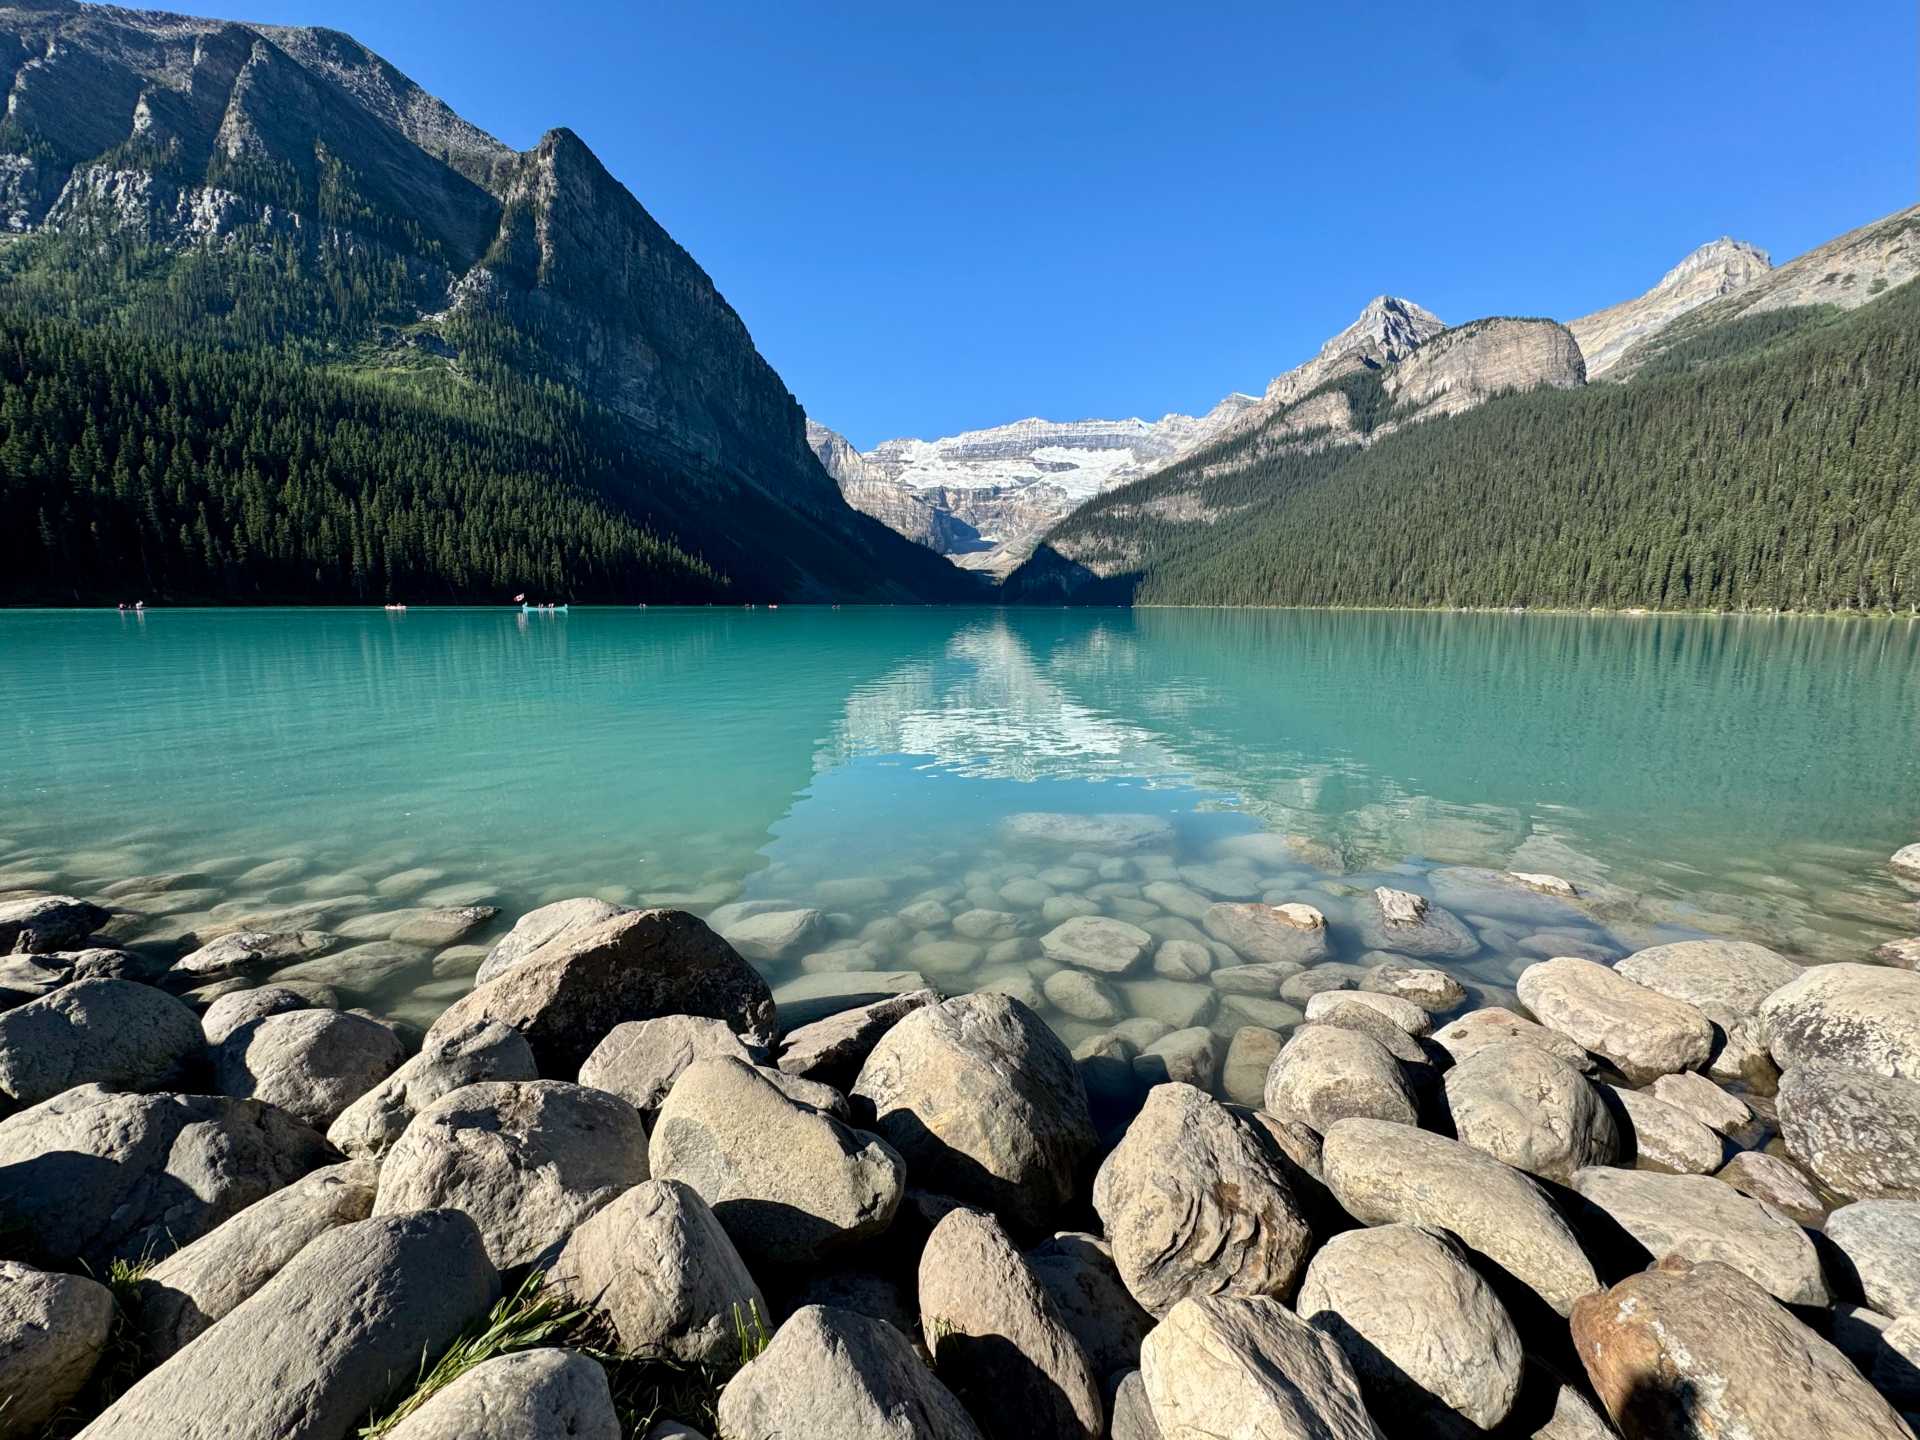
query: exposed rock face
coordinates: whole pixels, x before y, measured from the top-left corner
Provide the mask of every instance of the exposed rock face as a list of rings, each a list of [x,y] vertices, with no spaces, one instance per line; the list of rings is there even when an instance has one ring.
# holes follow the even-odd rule
[[[959,1396],[992,1440],[1015,1440],[1038,1433],[1067,1440],[1099,1440],[1104,1419],[1099,1380],[1057,1306],[997,1221],[974,1210],[954,1209],[934,1227],[920,1258],[918,1288],[924,1340],[938,1374]]]
[[[895,1024],[873,1050],[854,1088],[854,1096],[873,1105],[876,1130],[902,1154],[917,1184],[985,1205],[1017,1225],[1038,1229],[1073,1193],[1077,1176],[1097,1144],[1083,1081],[1069,1051],[1030,1009],[1007,996],[979,993],[916,1010]]]
[[[377,1168],[364,1161],[319,1169],[250,1206],[156,1265],[140,1288],[138,1308],[142,1349],[149,1364],[156,1364],[176,1352],[261,1288],[314,1238],[337,1226],[367,1219],[373,1206]]]
[[[14,1261],[0,1259],[0,1394],[6,1405],[0,1412],[0,1435],[10,1439],[32,1437],[82,1391],[106,1347],[115,1314],[114,1298],[105,1286],[82,1276],[41,1271]]]
[[[780,1326],[766,1350],[738,1372],[722,1391],[718,1407],[719,1435],[729,1440],[780,1435],[836,1437],[840,1440],[982,1440],[981,1431],[955,1397],[917,1356],[909,1340],[891,1325],[845,1309],[808,1304]]]
[[[388,1433],[392,1440],[620,1440],[622,1429],[604,1369],[590,1357],[570,1350],[543,1348],[505,1354],[481,1363],[450,1383]]]
[[[274,1108],[255,1101],[203,1096],[114,1094],[87,1084],[0,1121],[0,1210],[19,1228],[25,1246],[39,1255],[104,1271],[111,1260],[161,1256],[197,1239],[231,1216],[333,1158],[321,1135]]]
[[[1181,1298],[1202,1294],[1291,1295],[1312,1242],[1307,1221],[1282,1169],[1250,1128],[1224,1107],[1190,1085],[1156,1085],[1120,1143],[1102,1164],[1094,1182],[1093,1203],[1112,1245],[1118,1271],[1135,1299],[1155,1316],[1164,1316]]]
[[[1578,343],[1567,328],[1550,320],[1484,319],[1453,328],[1423,343],[1388,373],[1385,386],[1397,409],[1394,418],[1373,432],[1377,436],[1419,420],[1462,413],[1503,392],[1547,387],[1565,389],[1584,385],[1587,375]]]
[[[1651,289],[1640,296],[1568,322],[1568,327],[1580,345],[1590,380],[1600,379],[1614,368],[1628,350],[1658,333],[1686,313],[1745,287],[1772,269],[1767,253],[1732,237],[1721,237],[1690,252]]]
[[[1912,1432],[1839,1351],[1795,1319],[1759,1286],[1728,1266],[1673,1257],[1577,1304],[1572,1316],[1573,1338],[1590,1381],[1626,1440],[1796,1440],[1816,1434],[1844,1435],[1862,1440],[1904,1440]]]
[[[793,1030],[783,1038],[778,1067],[784,1073],[829,1084],[840,1090],[851,1089],[860,1069],[880,1038],[908,1013],[940,1001],[935,991],[923,989],[879,1000]]]
[[[331,249],[369,255],[403,273],[416,336],[406,355],[457,375],[462,320],[511,327],[529,368],[566,382],[619,417],[621,437],[641,464],[664,473],[650,497],[660,527],[702,543],[708,557],[778,597],[935,598],[959,593],[953,569],[847,506],[806,443],[803,412],[709,277],[570,131],[554,130],[521,155],[467,124],[380,59],[336,31],[248,25],[124,9],[21,6],[0,17],[0,33],[15,77],[8,103],[13,136],[0,153],[0,225],[18,232],[131,233],[179,251],[200,245],[214,255],[274,242],[309,257]],[[327,207],[318,199],[344,183],[351,202]],[[323,181],[321,156],[339,167]]]
[[[551,903],[522,915],[505,935],[492,946],[475,976],[476,984],[487,984],[522,959],[562,935],[590,929],[628,911],[629,907],[620,906],[592,897],[580,897]]]
[[[1623,379],[1666,348],[1740,317],[1800,306],[1827,305],[1853,310],[1920,274],[1920,206],[1915,206],[1851,231],[1777,268],[1757,271],[1746,282],[1632,343],[1606,367],[1611,378]]]
[[[1367,1413],[1354,1371],[1336,1342],[1269,1297],[1200,1297],[1182,1301],[1143,1343],[1141,1371],[1153,1418],[1165,1440],[1212,1440],[1216,1437],[1273,1437],[1277,1440],[1379,1440],[1379,1433]]]
[[[739,1352],[736,1325],[770,1314],[764,1296],[710,1207],[692,1188],[674,1180],[649,1180],[627,1190],[579,1226],[567,1240],[549,1275],[554,1286],[576,1302],[606,1314],[625,1354],[690,1363],[723,1361]]]
[[[1560,1314],[1568,1314],[1577,1298],[1601,1288],[1595,1269],[1576,1238],[1537,1184],[1520,1172],[1468,1146],[1409,1126],[1354,1118],[1337,1123],[1325,1138],[1321,1159],[1327,1185],[1348,1213],[1368,1224],[1407,1223],[1444,1227],[1528,1288]]]
[[[1298,1314],[1340,1344],[1377,1413],[1401,1417],[1436,1434],[1473,1437],[1502,1424],[1519,1394],[1523,1369],[1523,1344],[1504,1306],[1470,1264],[1465,1249],[1445,1230],[1418,1226],[1390,1225],[1336,1235],[1313,1257],[1295,1307]]]
[[[115,1089],[154,1089],[166,1087],[202,1049],[200,1020],[184,1003],[156,988],[120,979],[88,979],[68,984],[41,998],[0,1015],[0,1092],[19,1104],[36,1104],[80,1084],[98,1084]]]
[[[433,1039],[482,1019],[499,1020],[524,1034],[544,1076],[575,1075],[602,1038],[619,1023],[681,1013],[722,1019],[750,1044],[768,1045],[776,1032],[773,999],[764,979],[700,919],[682,911],[646,910],[622,913],[587,928],[563,931],[449,1008],[428,1032]]]
[[[375,1216],[390,1216],[447,1205],[465,1212],[477,1224],[492,1263],[503,1269],[531,1263],[616,1195],[649,1177],[646,1132],[640,1117],[625,1102],[591,1089],[554,1081],[488,1081],[466,1086],[429,1105],[412,1122],[382,1163]]]
[[[905,1192],[905,1168],[898,1153],[882,1139],[790,1099],[768,1074],[734,1058],[696,1060],[681,1076],[656,1117],[648,1162],[655,1177],[684,1181],[710,1205],[736,1246],[754,1263],[806,1265],[886,1230]]]
[[[271,1281],[169,1362],[140,1380],[83,1432],[90,1440],[148,1440],[159,1435],[188,1440],[342,1440],[371,1408],[405,1385],[497,1297],[500,1284],[472,1221],[458,1211],[438,1210],[368,1219],[332,1230],[312,1242]]]

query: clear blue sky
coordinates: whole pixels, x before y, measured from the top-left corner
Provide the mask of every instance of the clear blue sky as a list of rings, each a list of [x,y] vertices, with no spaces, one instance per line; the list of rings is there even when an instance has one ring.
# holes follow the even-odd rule
[[[231,0],[249,19],[328,25],[351,32],[473,121],[520,148],[559,124],[573,128],[711,274],[809,413],[866,447],[888,436],[941,434],[1038,413],[1055,419],[1200,410],[1301,360],[1379,291],[1408,295],[1454,322],[1489,313],[1574,316],[1642,291],[1689,248],[1727,232],[1769,249],[1776,262],[1920,198],[1914,0],[1496,4],[1074,3],[624,3],[602,0]]]

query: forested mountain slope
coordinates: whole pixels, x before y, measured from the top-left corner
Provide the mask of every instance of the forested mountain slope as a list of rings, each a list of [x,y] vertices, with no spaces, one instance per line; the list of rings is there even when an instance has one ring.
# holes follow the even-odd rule
[[[1911,609],[1920,604],[1920,286],[1905,283],[1847,314],[1828,306],[1741,310],[1720,326],[1698,326],[1646,360],[1631,382],[1507,394],[1465,414],[1409,425],[1363,445],[1323,427],[1280,449],[1247,435],[1076,511],[1005,587],[1009,600],[1218,604],[1856,609]],[[1384,394],[1379,371],[1337,380],[1346,413],[1377,429]]]
[[[967,576],[848,506],[805,443],[804,415],[710,279],[570,132],[556,129],[523,155],[493,140],[338,31],[265,27],[49,1],[0,7],[0,69],[9,89],[0,145],[0,311],[13,347],[1,407],[54,410],[8,430],[11,464],[0,471],[0,527],[15,564],[0,576],[0,601],[97,599],[151,574],[150,599],[499,598],[526,587],[580,599],[937,599],[969,594]],[[159,498],[137,522],[65,474],[86,416],[61,409],[89,388],[131,383],[158,408],[146,419],[97,418],[85,454]],[[311,435],[313,454],[267,454],[225,441],[261,385],[286,433]],[[324,438],[342,413],[369,417],[422,465]],[[263,530],[303,530],[298,574],[260,547]],[[561,543],[558,515],[576,516],[595,539]],[[180,515],[202,561],[158,553],[179,543]],[[427,529],[375,534],[402,512]]]

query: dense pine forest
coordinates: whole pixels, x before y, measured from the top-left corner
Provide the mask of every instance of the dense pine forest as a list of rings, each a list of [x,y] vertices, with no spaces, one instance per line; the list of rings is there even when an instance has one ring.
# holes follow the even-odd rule
[[[1753,316],[1702,334],[1667,352],[1630,382],[1506,396],[1460,417],[1412,425],[1369,446],[1256,456],[1257,437],[1245,436],[1101,499],[1069,518],[1007,588],[1016,600],[1212,604],[1609,607],[1909,611],[1920,605],[1920,285],[1910,283],[1847,315],[1806,309]]]

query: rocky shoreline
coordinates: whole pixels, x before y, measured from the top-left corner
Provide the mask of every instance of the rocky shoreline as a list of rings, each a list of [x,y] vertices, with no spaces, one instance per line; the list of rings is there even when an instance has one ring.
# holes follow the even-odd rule
[[[1012,816],[1005,842],[1031,860],[970,871],[962,885],[899,896],[882,880],[823,881],[812,905],[727,901],[699,915],[582,896],[508,918],[423,872],[378,893],[438,900],[337,920],[320,898],[221,910],[201,875],[131,876],[82,895],[0,887],[0,1436],[121,1437],[792,1437],[1534,1437],[1910,1437],[1920,1395],[1920,936],[1816,966],[1746,941],[1684,938],[1612,954],[1581,914],[1585,886],[1542,872],[1432,871],[1427,890],[1304,884],[1298,838],[1245,835],[1179,865],[1157,816]],[[354,1007],[354,976],[382,945],[425,947],[441,985],[417,1018]],[[261,861],[244,876],[261,893],[300,874],[298,861]],[[1920,897],[1920,844],[1891,857],[1889,876]],[[1474,969],[1489,952],[1513,957],[1510,988]]]

